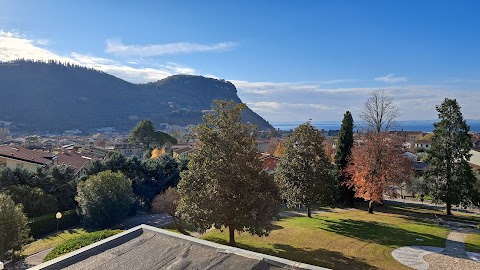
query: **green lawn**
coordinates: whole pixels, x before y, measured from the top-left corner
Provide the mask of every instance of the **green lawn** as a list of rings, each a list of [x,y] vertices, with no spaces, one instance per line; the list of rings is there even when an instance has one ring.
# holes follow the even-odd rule
[[[262,238],[244,233],[235,237],[239,247],[293,260],[334,269],[410,269],[393,259],[391,252],[398,247],[410,245],[426,245],[443,247],[449,230],[433,223],[416,218],[417,213],[412,210],[399,209],[384,206],[377,208],[375,214],[368,214],[365,210],[349,209],[342,211],[334,211],[328,209],[323,213],[314,215],[313,218],[301,217],[290,217],[274,222],[274,229],[269,236]],[[227,231],[222,232],[215,230],[204,235],[204,239],[225,244],[229,241]]]
[[[480,233],[476,233],[467,235],[465,241],[465,246],[468,252],[475,252],[480,253]]]
[[[28,256],[44,250],[46,249],[55,247],[65,241],[77,236],[86,234],[88,231],[82,228],[74,228],[76,229],[71,229],[58,232],[37,240],[27,245],[24,249],[21,255]]]

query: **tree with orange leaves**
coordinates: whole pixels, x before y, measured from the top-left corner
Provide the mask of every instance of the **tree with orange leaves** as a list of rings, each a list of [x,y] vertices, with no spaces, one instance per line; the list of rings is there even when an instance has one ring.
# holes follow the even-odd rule
[[[401,142],[397,138],[390,136],[385,132],[376,133],[370,132],[364,135],[364,143],[353,147],[349,163],[345,171],[350,176],[350,180],[345,185],[355,188],[355,196],[369,201],[368,213],[373,213],[373,206],[374,202],[380,203],[385,193],[393,197],[397,196],[397,189],[405,182],[409,181],[410,177],[413,172],[413,165],[410,159],[403,155]]]

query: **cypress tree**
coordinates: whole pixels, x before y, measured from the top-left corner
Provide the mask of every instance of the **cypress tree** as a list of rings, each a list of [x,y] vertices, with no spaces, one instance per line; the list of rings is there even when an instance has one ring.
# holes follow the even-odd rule
[[[348,110],[344,115],[339,135],[336,151],[335,159],[334,159],[337,172],[337,176],[341,191],[341,195],[343,198],[345,205],[353,205],[354,192],[352,188],[347,187],[345,184],[349,181],[349,177],[344,172],[348,164],[348,160],[351,154],[351,150],[353,146],[354,141],[353,136],[353,119],[351,114]]]

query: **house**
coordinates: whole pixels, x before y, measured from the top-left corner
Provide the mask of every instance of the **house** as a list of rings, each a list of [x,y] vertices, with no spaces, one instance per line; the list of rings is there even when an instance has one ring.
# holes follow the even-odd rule
[[[279,160],[279,158],[267,153],[261,153],[260,155],[259,153],[259,158],[262,162],[263,169],[269,173],[274,173],[276,169],[276,164]]]
[[[191,146],[185,146],[187,147],[173,149],[172,152],[172,156],[175,158],[177,158],[181,156],[188,156],[188,154],[194,151],[194,148]]]
[[[120,144],[116,144],[106,149],[112,150],[118,152],[122,154],[126,157],[132,157],[134,156],[138,158],[142,158],[144,152],[142,147],[140,146],[127,143],[118,143]]]
[[[472,150],[470,151],[471,157],[469,162],[472,168],[478,172],[479,170],[480,172],[480,151],[474,150]]]
[[[431,148],[431,143],[433,143],[429,140],[418,140],[416,141],[415,142],[415,147],[421,149],[427,150]]]
[[[419,159],[417,155],[413,153],[409,152],[405,152],[404,155],[406,157],[410,159],[414,162],[417,162]]]
[[[265,153],[270,145],[270,140],[268,139],[256,139],[256,144],[257,150],[261,153]]]
[[[8,167],[14,169],[18,167],[26,169],[33,172],[36,172],[37,168],[47,166],[52,162],[53,155],[48,152],[37,150],[31,150],[25,147],[21,146],[4,145],[0,147],[0,167]]]
[[[97,269],[108,270],[173,269],[210,269],[214,270],[247,269],[261,269],[270,270],[291,269],[328,270],[324,268],[272,256],[219,244],[146,225],[141,225],[123,232],[31,268],[32,270],[47,269]]]
[[[423,137],[426,133],[424,133],[420,131],[405,131],[401,130],[403,131],[391,131],[388,133],[394,135],[398,136],[407,142],[414,142],[418,140]]]
[[[92,158],[85,156],[73,151],[68,151],[70,152],[63,152],[59,153],[53,158],[52,163],[52,164],[57,165],[62,165],[71,166],[74,170],[74,174],[76,177],[86,164],[92,160]]]

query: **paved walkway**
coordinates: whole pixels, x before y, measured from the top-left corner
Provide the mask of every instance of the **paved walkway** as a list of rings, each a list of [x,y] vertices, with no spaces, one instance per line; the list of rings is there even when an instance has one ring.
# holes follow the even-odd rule
[[[432,247],[428,246],[411,246],[398,248],[392,252],[392,256],[398,261],[414,269],[423,270],[429,269],[438,270],[461,270],[480,269],[480,254],[478,253],[466,252],[464,241],[467,234],[474,231],[469,228],[459,227],[457,223],[449,223],[448,225],[453,229],[447,236],[445,248]]]

